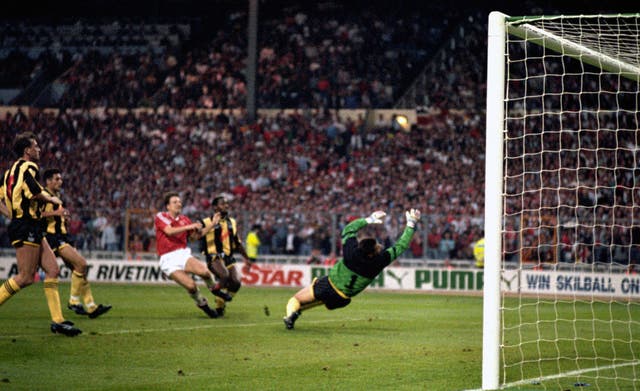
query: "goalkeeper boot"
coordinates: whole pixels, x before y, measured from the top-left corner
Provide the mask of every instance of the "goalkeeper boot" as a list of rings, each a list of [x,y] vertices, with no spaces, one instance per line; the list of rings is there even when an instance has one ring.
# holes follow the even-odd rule
[[[94,319],[105,313],[109,311],[112,307],[111,305],[107,305],[99,304],[93,311],[88,313],[89,318]]]
[[[78,335],[82,333],[82,331],[74,326],[73,322],[68,321],[64,321],[59,323],[52,322],[50,328],[53,333],[59,333],[68,336],[72,337]]]
[[[285,325],[287,329],[293,329],[294,327],[295,322],[300,315],[301,315],[300,311],[295,311],[288,317],[284,317],[283,320]]]
[[[219,316],[217,311],[213,309],[211,309],[207,303],[202,304],[204,305],[198,305],[198,309],[199,308],[206,314],[211,318],[216,318]]]
[[[216,285],[216,286],[210,289],[210,290],[212,294],[221,298],[225,301],[230,301],[232,300],[232,296],[227,293],[223,291],[219,288],[219,285]]]
[[[78,315],[85,315],[89,314],[87,312],[81,304],[68,304],[68,309],[72,310],[73,311]]]

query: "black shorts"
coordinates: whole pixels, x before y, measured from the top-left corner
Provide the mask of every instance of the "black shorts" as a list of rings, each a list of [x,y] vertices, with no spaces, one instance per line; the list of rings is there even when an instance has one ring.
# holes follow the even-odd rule
[[[42,225],[38,220],[22,219],[14,219],[10,221],[8,228],[8,235],[13,247],[18,248],[26,245],[40,247],[44,234]]]
[[[327,309],[331,310],[347,306],[351,302],[351,298],[345,298],[337,292],[331,284],[327,275],[314,279],[313,286],[313,291],[315,299],[320,300],[324,303]]]
[[[68,236],[64,234],[52,234],[46,233],[45,237],[51,248],[54,252],[56,256],[59,256],[59,250],[67,246],[71,245],[68,239]]]
[[[208,254],[206,256],[206,260],[207,264],[209,264],[213,261],[219,258],[223,260],[225,266],[228,268],[232,266],[237,262],[235,258],[232,256],[228,256],[224,254],[220,255],[221,254],[216,254],[212,255]]]

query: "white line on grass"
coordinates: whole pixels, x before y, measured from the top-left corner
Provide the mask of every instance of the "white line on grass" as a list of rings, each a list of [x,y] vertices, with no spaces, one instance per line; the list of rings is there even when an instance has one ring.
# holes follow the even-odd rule
[[[537,378],[526,379],[502,385],[501,388],[502,389],[524,385],[531,385],[535,383],[562,378],[574,376],[596,371],[607,370],[629,366],[638,365],[640,364],[640,360],[636,360],[628,362],[601,367],[588,368],[579,370],[571,371],[553,375]],[[468,391],[482,391],[482,389],[474,389],[472,390],[465,390]]]
[[[95,335],[117,335],[122,334],[145,333],[167,332],[174,331],[185,331],[206,329],[248,327],[264,326],[265,322],[247,323],[232,323],[224,324],[215,320],[211,320],[212,323],[194,326],[173,327],[146,329],[119,330],[95,332]],[[303,324],[317,324],[337,322],[364,321],[369,318],[337,318],[335,319],[321,320],[311,321],[305,320]],[[10,339],[34,337],[38,337],[51,336],[51,334],[24,334],[18,335],[0,336],[0,340],[5,339]],[[280,322],[269,322],[265,324],[273,325],[278,324],[284,326],[281,320]],[[87,334],[92,333],[90,330]]]

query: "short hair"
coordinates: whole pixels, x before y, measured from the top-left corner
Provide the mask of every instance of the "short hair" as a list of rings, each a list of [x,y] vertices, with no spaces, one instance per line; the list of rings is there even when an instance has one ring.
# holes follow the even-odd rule
[[[164,204],[166,207],[169,203],[171,198],[174,197],[179,197],[179,193],[175,191],[169,191],[164,194]]]
[[[377,244],[377,240],[373,238],[364,238],[358,242],[358,246],[364,255],[369,256],[373,255],[375,253]]]
[[[225,200],[225,197],[223,196],[216,196],[212,201],[212,206],[218,206],[221,202]]]
[[[59,174],[61,174],[61,170],[57,168],[52,168],[44,171],[43,175],[43,179],[45,182],[50,179],[52,179],[54,175]]]
[[[35,134],[31,132],[25,132],[18,135],[15,140],[13,148],[14,152],[18,157],[22,157],[24,153],[25,149],[29,148],[31,145],[33,140],[37,140]]]

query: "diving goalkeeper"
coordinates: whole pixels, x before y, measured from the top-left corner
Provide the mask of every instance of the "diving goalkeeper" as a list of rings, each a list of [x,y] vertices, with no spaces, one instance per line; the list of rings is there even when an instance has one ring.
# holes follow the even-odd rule
[[[301,289],[288,301],[284,323],[287,329],[293,329],[295,322],[304,310],[323,304],[330,310],[345,307],[351,302],[351,298],[365,289],[379,273],[407,249],[414,233],[416,224],[420,218],[420,210],[412,209],[405,213],[407,225],[402,234],[394,245],[385,249],[375,238],[369,237],[357,241],[357,232],[369,224],[381,224],[386,213],[382,211],[375,211],[369,217],[356,219],[347,225],[342,232],[343,258],[330,269],[328,275],[314,279],[311,285]]]

